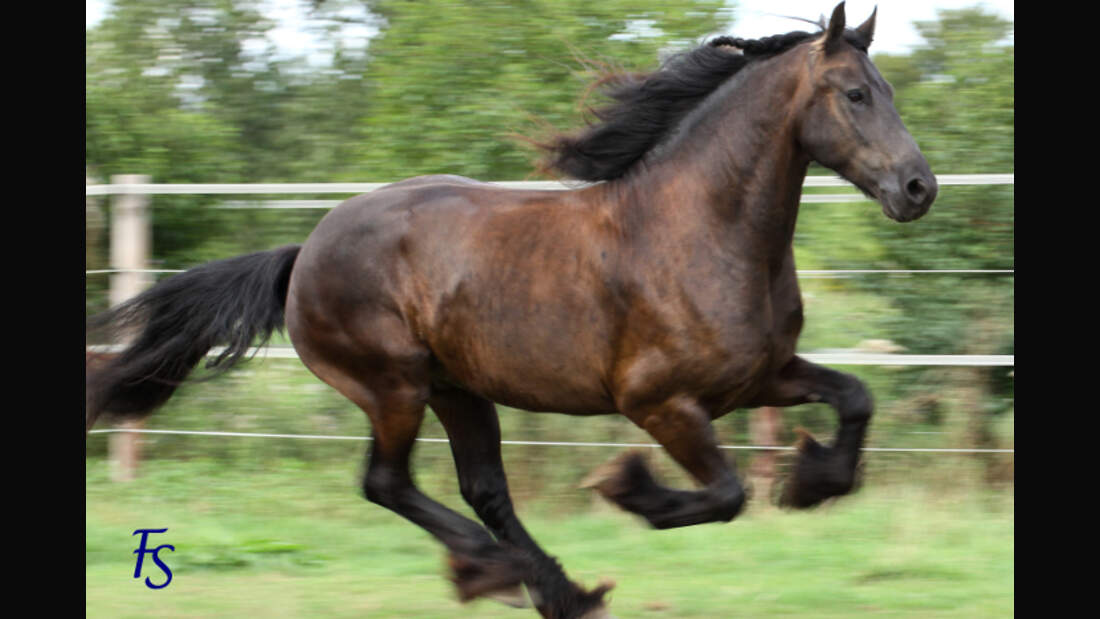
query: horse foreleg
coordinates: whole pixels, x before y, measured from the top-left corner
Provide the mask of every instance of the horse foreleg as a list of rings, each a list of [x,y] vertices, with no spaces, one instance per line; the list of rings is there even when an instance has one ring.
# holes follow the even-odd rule
[[[838,413],[840,424],[832,446],[821,445],[805,430],[799,430],[798,455],[793,472],[784,485],[778,502],[782,506],[800,508],[812,507],[831,497],[847,494],[856,486],[861,451],[873,410],[872,398],[863,383],[853,376],[811,363],[797,356],[779,371],[777,376],[757,397],[752,406],[789,406],[813,402],[829,403]]]
[[[501,457],[499,420],[493,402],[459,390],[433,391],[429,403],[448,433],[463,497],[489,529],[498,539],[527,553],[530,560],[530,569],[524,578],[537,608],[544,618],[604,617],[603,595],[612,587],[608,584],[602,584],[592,591],[586,591],[568,579],[559,563],[543,551],[524,528],[515,513],[509,493]]]
[[[624,509],[640,515],[656,528],[661,529],[719,521],[730,521],[739,514],[746,500],[745,491],[732,466],[723,456],[716,441],[710,417],[693,399],[675,398],[660,405],[626,412],[627,416],[651,435],[673,459],[704,486],[699,490],[676,490],[660,485],[650,472],[640,452],[628,452],[614,459],[589,475],[581,485],[585,487],[593,487],[609,500]]]

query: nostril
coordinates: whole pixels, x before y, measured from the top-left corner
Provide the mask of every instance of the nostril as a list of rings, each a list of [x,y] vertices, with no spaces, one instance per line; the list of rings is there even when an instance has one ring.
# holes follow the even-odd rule
[[[928,189],[925,183],[920,178],[914,178],[907,183],[906,190],[911,199],[916,202],[921,202],[926,197]]]

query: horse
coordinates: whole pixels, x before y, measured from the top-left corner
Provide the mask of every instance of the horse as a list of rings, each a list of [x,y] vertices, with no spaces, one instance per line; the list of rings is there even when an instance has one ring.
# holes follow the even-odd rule
[[[711,421],[735,409],[823,402],[835,409],[839,426],[830,445],[802,434],[793,467],[777,499],[782,506],[805,509],[853,491],[874,403],[866,386],[853,376],[809,362],[794,353],[804,319],[792,245],[802,186],[811,161],[830,168],[880,204],[885,217],[904,223],[926,214],[939,189],[930,167],[893,105],[893,91],[868,57],[877,11],[856,28],[847,28],[843,1],[813,34],[800,31],[753,40],[721,35],[667,60],[651,73],[609,76],[600,83],[609,99],[586,128],[545,139],[543,167],[589,183],[563,191],[511,189],[458,176],[436,175],[408,179],[347,200],[326,214],[303,243],[212,262],[164,280],[138,296],[89,320],[89,328],[128,331],[132,343],[112,360],[86,368],[86,431],[102,413],[143,416],[161,405],[214,345],[226,348],[206,366],[223,372],[282,327],[307,369],[365,411],[372,434],[362,486],[364,497],[430,532],[446,551],[460,601],[526,590],[537,612],[546,619],[605,616],[608,581],[588,590],[568,578],[562,566],[531,538],[514,511],[502,462],[496,405],[581,416],[619,413],[644,430],[698,483],[692,490],[663,486],[636,451],[617,456],[586,479],[586,486],[658,529],[731,521],[742,511],[748,495],[732,464],[720,452]],[[428,406],[441,421],[449,438],[462,496],[482,522],[462,516],[422,493],[412,480],[410,454]]]

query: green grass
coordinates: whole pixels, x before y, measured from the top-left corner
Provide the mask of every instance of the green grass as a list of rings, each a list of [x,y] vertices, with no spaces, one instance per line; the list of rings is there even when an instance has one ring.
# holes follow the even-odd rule
[[[230,468],[213,461],[149,460],[138,482],[108,482],[104,460],[89,458],[86,477],[86,614],[90,617],[532,617],[536,614],[482,601],[459,605],[446,579],[442,548],[418,527],[362,499],[357,490],[357,463],[304,463],[294,460]],[[758,497],[735,522],[663,531],[650,530],[634,518],[598,503],[565,513],[555,506],[554,493],[582,493],[563,486],[519,505],[520,515],[538,541],[563,563],[571,577],[589,587],[604,577],[617,581],[610,608],[617,617],[845,617],[868,614],[885,617],[1001,617],[1014,615],[1014,499],[1011,491],[890,485],[875,487],[872,479],[860,493],[814,511],[793,513],[777,510]],[[177,550],[160,555],[174,572],[168,588],[154,591],[133,577],[136,528],[166,528],[168,533],[150,536],[151,545],[172,544]],[[469,515],[449,480],[427,479],[424,486],[435,497]],[[165,576],[148,560],[146,574],[159,583]]]

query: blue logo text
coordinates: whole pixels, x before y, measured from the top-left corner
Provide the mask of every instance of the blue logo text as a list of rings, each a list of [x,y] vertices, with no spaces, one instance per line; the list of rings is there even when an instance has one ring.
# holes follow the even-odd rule
[[[152,549],[147,548],[147,538],[150,533],[163,533],[167,531],[167,527],[163,529],[143,529],[135,530],[132,535],[142,534],[139,548],[133,552],[138,555],[134,574],[134,578],[140,578],[142,570],[143,561],[145,554],[151,554],[153,562],[163,571],[166,576],[166,580],[161,584],[153,584],[149,577],[145,577],[145,585],[152,589],[161,589],[169,585],[172,579],[172,574],[169,568],[160,558],[158,554],[161,550],[166,548],[174,552],[175,549],[173,545],[164,544]]]

